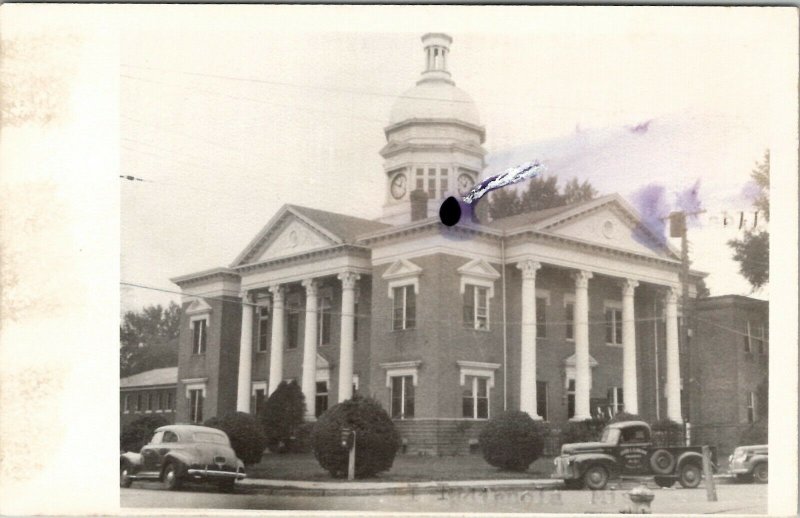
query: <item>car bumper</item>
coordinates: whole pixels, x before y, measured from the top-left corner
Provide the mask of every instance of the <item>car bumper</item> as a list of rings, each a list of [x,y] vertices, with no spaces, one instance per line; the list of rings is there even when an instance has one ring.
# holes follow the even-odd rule
[[[554,460],[554,464],[555,468],[553,473],[549,476],[554,479],[562,479],[566,480],[575,478],[575,475],[573,467],[569,461],[569,459],[564,457],[556,457]]]
[[[734,460],[736,459],[730,461],[729,469],[730,473],[735,474],[749,474],[752,470],[752,465],[748,462],[744,462],[740,460]]]
[[[246,474],[241,472],[226,471],[203,468],[190,468],[186,471],[188,476],[196,479],[223,480],[235,479],[236,480],[242,480],[246,478]]]

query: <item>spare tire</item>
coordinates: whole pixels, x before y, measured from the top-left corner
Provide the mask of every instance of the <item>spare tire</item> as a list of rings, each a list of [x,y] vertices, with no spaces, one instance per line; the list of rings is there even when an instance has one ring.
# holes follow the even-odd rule
[[[662,449],[658,449],[650,456],[650,464],[654,473],[661,475],[665,475],[672,474],[675,467],[675,458],[668,450]]]

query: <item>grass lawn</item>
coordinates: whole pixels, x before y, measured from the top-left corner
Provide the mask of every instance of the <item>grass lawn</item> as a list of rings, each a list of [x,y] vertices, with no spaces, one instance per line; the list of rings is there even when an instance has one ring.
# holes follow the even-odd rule
[[[423,456],[398,454],[391,469],[371,479],[363,479],[374,481],[405,481],[409,482],[459,480],[514,479],[530,478],[534,479],[549,478],[553,465],[551,457],[541,458],[531,464],[526,472],[501,471],[485,462],[481,455],[477,454],[458,456]],[[329,473],[321,468],[312,453],[304,454],[278,454],[266,453],[259,464],[247,467],[248,478],[315,481],[330,481],[334,480]]]

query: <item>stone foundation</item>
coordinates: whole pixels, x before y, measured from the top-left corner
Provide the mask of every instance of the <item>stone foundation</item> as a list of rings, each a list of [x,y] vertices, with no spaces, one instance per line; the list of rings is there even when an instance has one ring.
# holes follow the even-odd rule
[[[478,437],[487,421],[448,419],[418,419],[396,420],[394,422],[401,437],[402,443],[401,453],[412,454],[445,456],[450,455],[463,455],[478,452]]]

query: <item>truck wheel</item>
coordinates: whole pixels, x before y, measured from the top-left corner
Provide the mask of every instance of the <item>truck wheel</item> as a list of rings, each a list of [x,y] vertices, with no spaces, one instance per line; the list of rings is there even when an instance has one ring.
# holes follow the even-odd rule
[[[664,488],[668,488],[672,487],[675,481],[676,480],[672,477],[655,476],[654,479],[655,483],[660,487]]]
[[[129,463],[123,462],[120,467],[120,487],[125,488],[129,488],[132,483],[132,479],[130,478],[131,470]]]
[[[174,462],[169,462],[166,466],[163,473],[162,480],[164,488],[170,490],[176,490],[180,489],[181,485],[181,480],[178,473],[177,467]]]
[[[681,466],[679,476],[679,482],[682,487],[687,488],[695,488],[699,486],[702,476],[702,470],[696,463],[688,462]]]
[[[583,477],[585,485],[592,490],[600,490],[604,489],[607,483],[609,476],[608,470],[604,467],[600,465],[593,465],[588,468]]]
[[[583,488],[583,480],[581,479],[565,479],[564,483],[567,489],[574,490],[579,490]]]
[[[768,483],[768,467],[767,463],[760,463],[754,468],[753,473],[753,479],[758,483]]]
[[[668,450],[662,449],[657,450],[651,455],[650,460],[651,467],[654,473],[661,475],[671,475],[675,467],[675,458]]]

